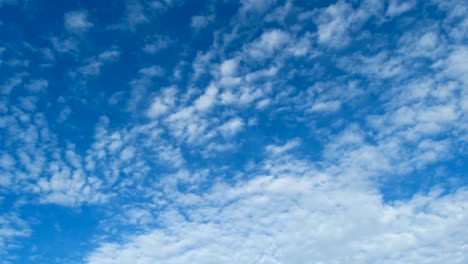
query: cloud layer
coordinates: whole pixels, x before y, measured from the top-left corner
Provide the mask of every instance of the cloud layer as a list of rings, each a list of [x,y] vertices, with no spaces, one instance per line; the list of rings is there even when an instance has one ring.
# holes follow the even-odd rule
[[[122,0],[105,6],[101,3],[64,3],[52,11],[45,2],[0,0],[0,70],[0,257],[7,263],[292,263],[465,263],[467,259],[468,192],[467,188],[468,118],[468,5],[459,1],[418,1],[376,0],[311,3],[307,1],[196,1],[170,0],[158,1]],[[53,241],[61,241],[61,250],[49,248]]]

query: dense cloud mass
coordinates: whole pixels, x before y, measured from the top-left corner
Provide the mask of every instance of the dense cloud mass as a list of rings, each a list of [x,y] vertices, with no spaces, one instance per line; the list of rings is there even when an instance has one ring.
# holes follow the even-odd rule
[[[437,190],[425,195],[418,195],[403,203],[383,204],[380,193],[350,183],[347,179],[321,174],[308,166],[287,168],[290,173],[265,171],[270,176],[256,176],[252,180],[233,186],[217,185],[208,193],[201,195],[178,194],[175,198],[179,206],[188,207],[183,214],[174,209],[159,213],[156,219],[162,227],[149,230],[143,234],[130,236],[124,244],[104,243],[88,257],[88,263],[134,263],[135,259],[140,263],[162,262],[167,263],[310,263],[438,263],[445,261],[452,263],[463,263],[466,259],[466,213],[468,190],[462,189],[450,195],[442,196]],[[152,215],[133,212],[129,218],[136,218],[135,222],[144,221]],[[287,165],[299,162],[287,159]],[[274,159],[275,164],[283,162]]]
[[[136,0],[70,2],[23,0],[0,0],[0,217],[0,263],[81,263],[85,264],[130,263],[277,263],[288,264],[311,263],[450,263],[468,262],[468,37],[468,2],[452,0],[410,1],[391,0],[337,1],[271,0],[218,0],[196,1],[174,0]]]

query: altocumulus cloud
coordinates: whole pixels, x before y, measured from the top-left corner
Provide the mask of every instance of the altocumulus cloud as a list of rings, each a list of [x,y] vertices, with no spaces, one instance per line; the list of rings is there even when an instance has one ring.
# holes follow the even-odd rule
[[[174,203],[187,208],[182,215],[177,209],[166,210],[155,218],[161,227],[139,235],[130,235],[124,243],[104,243],[87,258],[87,263],[134,263],[135,259],[142,263],[162,262],[167,263],[216,263],[333,263],[437,263],[444,260],[455,263],[462,263],[466,258],[465,228],[468,193],[464,188],[452,194],[443,196],[437,191],[424,195],[418,195],[407,201],[386,204],[377,190],[368,189],[343,177],[334,177],[321,173],[301,162],[282,157],[264,162],[284,165],[281,171],[275,173],[267,169],[266,163],[260,165],[265,168],[262,174],[267,176],[256,175],[250,180],[232,186],[224,184],[215,185],[212,190],[204,194],[192,196],[182,193],[175,194]]]
[[[166,1],[118,0],[110,4],[65,2],[52,9],[53,1],[0,1],[0,118],[0,263],[175,263],[338,263],[466,263],[468,259],[468,165],[468,4],[461,1],[338,0],[319,3],[298,0]]]

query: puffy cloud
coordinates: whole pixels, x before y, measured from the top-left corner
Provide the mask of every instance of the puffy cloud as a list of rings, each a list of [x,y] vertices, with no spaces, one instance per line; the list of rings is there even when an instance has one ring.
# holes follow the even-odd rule
[[[224,60],[223,62],[220,66],[220,71],[223,77],[224,76],[230,76],[235,75],[239,64],[238,60],[234,59]]]
[[[132,147],[126,147],[125,150],[124,148],[120,154],[120,158],[121,160],[126,161],[133,158],[135,155],[135,149]]]
[[[101,70],[102,67],[107,63],[115,62],[115,61],[119,59],[120,55],[120,51],[114,48],[103,52],[96,56],[91,58],[86,59],[84,65],[80,66],[77,70],[83,77],[92,76],[96,76],[100,74]]]
[[[191,27],[197,30],[203,29],[203,28],[207,27],[210,23],[214,21],[214,15],[196,15],[198,16],[193,16],[191,19]]]
[[[208,110],[217,102],[216,98],[218,93],[218,89],[214,84],[210,84],[206,89],[204,94],[202,95],[197,99],[196,100],[194,104],[195,108],[200,111],[204,111]]]
[[[0,159],[0,167],[2,167],[4,169],[9,169],[14,168],[15,160],[7,153],[3,153]]]
[[[151,66],[142,68],[138,71],[138,75],[136,79],[131,80],[129,84],[131,88],[130,94],[130,98],[128,102],[128,109],[131,111],[137,111],[139,108],[139,104],[144,100],[148,93],[148,89],[152,86],[154,77],[155,78],[164,76],[164,69],[157,65],[153,65]]]
[[[254,42],[247,50],[250,56],[256,59],[266,58],[272,56],[274,52],[288,44],[290,40],[290,37],[288,33],[277,29],[267,31],[262,34],[257,41]]]
[[[18,74],[18,75],[11,77],[5,82],[4,83],[0,85],[0,94],[7,95],[11,93],[14,88],[22,84],[23,82],[23,78],[24,74]]]
[[[148,117],[153,118],[157,117],[167,112],[168,110],[168,106],[161,101],[160,99],[156,98],[151,105],[147,113]]]
[[[407,12],[413,8],[416,4],[416,2],[414,1],[405,1],[393,0],[389,3],[386,13],[389,16],[397,16],[406,12]]]
[[[334,5],[327,7],[325,12],[321,16],[319,24],[318,37],[319,42],[324,43],[330,43],[334,46],[338,45],[342,45],[349,41],[346,34],[350,23],[346,20],[349,14],[350,10],[350,6],[342,1]]]
[[[342,48],[348,45],[352,39],[351,34],[362,28],[360,27],[372,16],[381,12],[383,2],[370,0],[368,1],[362,1],[359,6],[355,9],[348,3],[345,1],[340,1],[325,8],[318,14],[316,21],[318,28],[318,42],[333,48]]]
[[[150,37],[142,48],[145,53],[151,54],[155,54],[162,50],[163,50],[169,47],[176,42],[175,41],[175,40],[167,36],[161,35],[155,35]]]
[[[132,31],[136,31],[139,26],[149,23],[152,19],[154,13],[158,13],[166,11],[173,7],[182,5],[184,2],[184,0],[180,0],[168,1],[170,0],[158,1],[160,0],[150,1],[131,0],[127,1],[124,1],[124,12],[121,20],[119,23],[108,26],[109,29],[114,29]]]
[[[158,221],[162,227],[139,235],[130,236],[122,243],[105,242],[87,257],[86,263],[94,264],[139,262],[144,263],[164,262],[169,263],[209,263],[215,262],[233,263],[246,262],[255,259],[262,263],[300,263],[304,262],[359,263],[375,262],[390,263],[436,263],[440,261],[448,261],[452,263],[462,263],[466,257],[465,228],[467,216],[464,209],[468,202],[468,192],[463,189],[451,194],[441,195],[436,192],[418,195],[407,201],[390,204],[383,203],[379,193],[363,189],[343,179],[309,171],[302,176],[260,176],[234,186],[220,185],[204,195],[190,198],[194,203],[182,211],[168,209],[159,213]]]
[[[74,38],[61,38],[54,36],[50,39],[53,49],[58,53],[62,54],[71,53],[73,54],[78,52],[79,50],[78,46],[79,44],[78,40]]]
[[[135,1],[127,1],[125,5],[125,13],[121,22],[122,23],[111,26],[111,28],[130,30],[135,31],[138,25],[144,24],[149,22],[149,19],[147,15],[144,11],[145,9],[141,2],[137,0]]]
[[[47,80],[43,79],[35,79],[37,80],[32,80],[28,83],[25,86],[26,89],[30,91],[35,93],[40,92],[44,92],[47,87],[48,87],[49,83]]]
[[[271,7],[276,3],[276,0],[242,0],[241,3],[241,12],[257,12],[262,13],[264,12]]]
[[[156,65],[152,65],[152,66],[147,67],[139,70],[139,74],[145,77],[159,77],[163,75],[164,71],[161,67]]]
[[[185,2],[185,0],[154,0],[149,3],[149,6],[153,9],[160,12],[166,11],[171,8],[180,6],[184,4]]]
[[[150,106],[147,113],[148,117],[153,118],[159,117],[160,116],[166,113],[172,107],[173,107],[175,100],[175,95],[177,91],[178,90],[174,87],[169,87],[164,89],[161,96],[156,96]]]
[[[106,28],[130,31],[124,32],[92,28],[106,38],[95,39],[95,34],[83,35],[95,25],[86,10],[73,11],[64,15],[65,33],[55,33],[43,47],[29,39],[4,44],[1,67],[6,71],[0,82],[0,192],[19,200],[17,204],[33,204],[42,210],[50,203],[78,210],[82,205],[100,210],[96,236],[85,238],[97,242],[99,247],[84,253],[86,263],[210,263],[214,262],[303,263],[462,263],[466,258],[467,193],[463,168],[466,157],[468,96],[466,88],[466,5],[455,1],[410,2],[369,0],[359,2],[341,1],[319,4],[291,1],[242,1],[230,16],[220,17],[215,13],[231,3],[211,2],[185,19],[186,25],[166,23],[184,2],[131,0],[108,8],[123,7],[123,16],[107,18],[118,23]],[[27,233],[10,223],[21,221],[0,212],[0,251]],[[61,76],[68,73],[74,83],[63,88]],[[120,60],[112,74],[105,73],[106,65]],[[9,34],[12,39],[30,34]],[[209,26],[214,31],[195,30]],[[391,195],[402,190],[408,195]]]
[[[21,218],[16,212],[9,212],[0,214],[0,256],[5,263],[11,263],[8,261],[13,261],[17,256],[13,255],[7,251],[13,248],[20,246],[15,240],[16,239],[31,236],[31,230],[29,226],[26,221]]]
[[[19,106],[23,109],[27,111],[34,111],[36,108],[37,98],[33,96],[25,96],[27,97],[22,97],[18,98],[19,104]]]
[[[79,10],[75,11],[72,11],[64,14],[64,26],[67,31],[74,33],[80,33],[88,31],[93,25],[93,23],[89,21],[89,15],[87,11],[85,10]]]
[[[340,109],[341,105],[341,102],[337,101],[328,101],[324,102],[317,102],[312,106],[311,110],[315,112],[334,112]]]
[[[282,154],[295,148],[299,147],[301,143],[301,140],[297,139],[294,139],[289,141],[285,144],[280,146],[276,145],[269,145],[265,148],[266,152],[271,154],[273,155],[277,155]]]
[[[235,117],[237,118],[233,118],[227,121],[219,127],[219,129],[221,133],[224,137],[230,137],[235,135],[243,129],[244,125],[245,125],[243,120],[241,118]]]
[[[467,61],[468,57],[468,48],[464,47],[456,47],[450,54],[447,60],[444,64],[446,68],[445,70],[447,74],[460,80],[466,84],[468,84],[468,65]]]

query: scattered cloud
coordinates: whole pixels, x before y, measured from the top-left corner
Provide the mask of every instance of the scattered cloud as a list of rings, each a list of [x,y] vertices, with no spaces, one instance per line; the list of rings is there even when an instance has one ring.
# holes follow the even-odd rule
[[[327,7],[321,12],[318,15],[316,21],[318,28],[318,42],[321,44],[326,45],[332,48],[342,48],[349,44],[352,38],[352,33],[357,32],[368,19],[375,14],[381,12],[382,6],[382,1],[364,1],[355,9],[350,4],[345,1],[340,1]]]
[[[24,2],[0,1],[0,9],[23,15],[2,18],[3,41],[0,53],[0,173],[0,258],[6,263],[26,262],[143,263],[305,263],[464,263],[467,257],[466,238],[468,195],[465,172],[468,149],[468,93],[467,4],[456,1],[343,0],[326,3],[243,0],[238,3],[215,1],[194,4],[179,0],[124,0],[104,6],[91,2],[50,13],[51,18],[45,20],[32,13],[23,21],[30,6]],[[67,245],[60,254],[46,254],[44,232]],[[29,34],[32,26],[37,34]]]
[[[0,255],[5,263],[9,263],[9,261],[13,261],[17,257],[10,254],[8,254],[8,250],[19,246],[15,239],[30,236],[31,230],[28,224],[25,220],[20,218],[16,212],[11,212],[4,214],[0,214]]]
[[[32,80],[27,84],[25,86],[26,89],[34,93],[44,92],[47,88],[49,86],[49,82],[47,80],[43,79],[35,79],[37,80]]]
[[[191,18],[191,27],[196,30],[199,30],[205,28],[211,23],[213,22],[215,18],[214,15],[196,15]]]
[[[89,21],[89,15],[87,11],[83,10],[79,10],[75,11],[72,11],[64,14],[64,26],[66,30],[72,33],[83,33],[89,30],[93,25],[93,23]]]
[[[81,74],[81,76],[86,77],[91,76],[95,76],[99,75],[104,64],[114,62],[119,59],[120,55],[120,54],[119,50],[114,48],[103,52],[96,56],[91,58],[86,59],[84,65],[80,66],[77,70],[77,72]]]
[[[235,135],[241,131],[245,125],[244,121],[240,118],[236,117],[238,118],[233,118],[227,121],[220,126],[219,129],[221,133],[224,137],[230,137]]]
[[[308,171],[302,176],[283,175],[259,176],[235,186],[219,185],[205,195],[184,198],[185,194],[180,194],[179,202],[187,201],[191,206],[184,211],[171,208],[159,213],[158,221],[163,228],[153,229],[143,234],[130,236],[122,243],[105,242],[87,257],[87,263],[91,264],[116,262],[125,263],[136,261],[143,263],[164,262],[173,263],[222,261],[228,263],[237,263],[255,259],[267,263],[281,263],[310,261],[321,262],[325,261],[358,263],[375,261],[384,263],[409,262],[423,263],[428,261],[449,260],[454,263],[462,263],[464,256],[464,208],[467,202],[467,192],[462,189],[451,195],[442,196],[437,191],[418,195],[403,203],[383,204],[380,196],[374,192],[362,189],[342,179]],[[161,250],[153,251],[154,246]]]
[[[167,36],[161,35],[154,35],[149,38],[146,42],[142,49],[146,53],[151,54],[155,54],[165,49],[166,49],[175,43],[175,40]]]
[[[294,139],[289,141],[285,144],[280,146],[276,145],[268,145],[265,150],[266,150],[266,152],[271,154],[273,155],[277,155],[282,154],[293,149],[298,147],[301,145],[301,141],[298,139]]]
[[[21,74],[17,74],[16,76],[10,78],[0,86],[0,93],[4,95],[7,95],[11,93],[14,88],[22,84],[23,82],[23,76],[26,74],[22,73]]]
[[[410,10],[415,6],[416,2],[414,1],[407,1],[392,0],[389,4],[386,13],[387,15],[393,17],[393,16],[397,16],[406,12]]]

